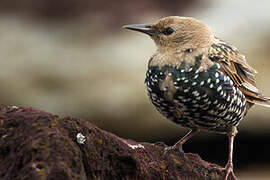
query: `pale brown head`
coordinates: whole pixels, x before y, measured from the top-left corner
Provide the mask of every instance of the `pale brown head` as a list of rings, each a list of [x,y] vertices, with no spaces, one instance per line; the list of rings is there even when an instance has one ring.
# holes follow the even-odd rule
[[[208,26],[201,22],[193,18],[189,17],[169,16],[171,17],[166,17],[161,19],[157,22],[153,24],[128,25],[122,27],[124,28],[141,32],[148,34],[155,42],[158,48],[171,48],[181,50],[193,49],[206,47],[211,45],[214,41],[214,37],[211,31]]]

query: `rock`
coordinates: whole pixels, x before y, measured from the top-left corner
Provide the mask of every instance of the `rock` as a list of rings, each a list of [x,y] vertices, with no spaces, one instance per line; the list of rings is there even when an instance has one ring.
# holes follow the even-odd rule
[[[214,180],[223,179],[224,171],[217,165],[209,163],[201,159],[198,155],[189,153],[183,153],[175,151],[164,154],[163,149],[167,146],[161,143],[157,144],[141,143],[123,139],[109,132],[99,129],[94,125],[84,120],[68,117],[63,118],[49,113],[31,108],[19,108],[15,106],[10,106],[0,105],[0,179],[5,180],[14,179],[51,180],[55,179],[60,180],[79,179],[83,180],[102,179],[145,179],[149,180],[166,179],[212,179]]]

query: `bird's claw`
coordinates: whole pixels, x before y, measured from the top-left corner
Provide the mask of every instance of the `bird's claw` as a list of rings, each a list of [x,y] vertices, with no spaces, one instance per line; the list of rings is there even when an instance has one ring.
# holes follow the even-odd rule
[[[233,165],[230,163],[228,163],[224,169],[226,172],[226,174],[224,180],[229,180],[229,175],[231,174],[233,180],[239,180],[235,175],[233,171]]]
[[[166,154],[171,151],[179,151],[180,153],[184,153],[184,151],[182,149],[182,145],[172,145],[174,146],[169,146],[164,148],[163,153]]]

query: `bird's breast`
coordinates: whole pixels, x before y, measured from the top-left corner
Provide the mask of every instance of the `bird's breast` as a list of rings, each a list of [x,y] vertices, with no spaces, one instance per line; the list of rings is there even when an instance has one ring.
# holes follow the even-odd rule
[[[234,86],[230,78],[218,70],[220,65],[215,64],[207,70],[199,71],[199,67],[191,66],[187,69],[180,65],[179,67],[169,66],[165,66],[161,67],[157,66],[149,66],[146,76],[145,82],[147,87],[148,94],[152,102],[160,113],[169,119],[183,126],[194,128],[204,129],[208,131],[214,131],[224,133],[227,131],[228,126],[232,126],[237,125],[244,115],[245,106],[246,102],[245,97],[239,89]]]

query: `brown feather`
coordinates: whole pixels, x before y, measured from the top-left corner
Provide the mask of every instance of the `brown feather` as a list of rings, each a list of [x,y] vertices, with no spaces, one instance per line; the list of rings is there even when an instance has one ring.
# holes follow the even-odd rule
[[[235,87],[236,86],[246,95],[247,101],[251,103],[265,106],[270,107],[270,105],[269,98],[264,97],[260,92],[256,85],[254,77],[254,73],[258,72],[257,71],[247,64],[247,62],[244,56],[234,47],[230,45],[229,45],[223,41],[216,38],[216,42],[211,46],[209,58],[214,61],[219,63],[221,66],[221,70],[231,78],[234,83]]]

